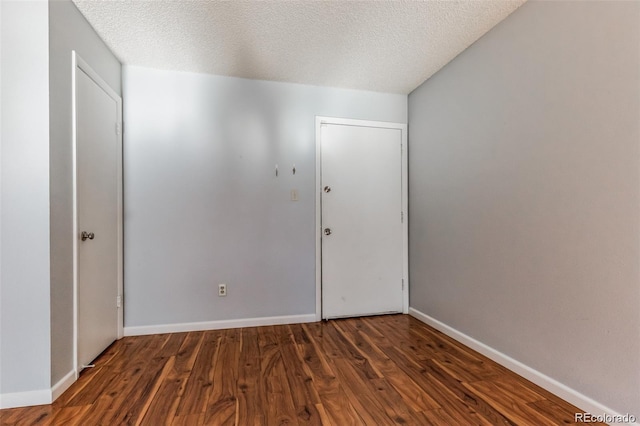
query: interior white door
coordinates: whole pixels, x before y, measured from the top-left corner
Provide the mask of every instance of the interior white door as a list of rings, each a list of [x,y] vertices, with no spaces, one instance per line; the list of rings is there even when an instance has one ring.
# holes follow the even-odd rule
[[[330,124],[322,124],[320,137],[321,143],[322,237],[322,315],[324,319],[330,318],[401,312],[403,308],[403,293],[402,288],[403,264],[402,183],[402,134],[400,129]]]
[[[120,113],[118,100],[114,98],[79,67],[75,79],[76,101],[76,165],[77,247],[77,367],[79,371],[90,363],[118,337],[118,311],[117,302],[119,278],[119,249],[118,200],[120,140],[118,128]]]

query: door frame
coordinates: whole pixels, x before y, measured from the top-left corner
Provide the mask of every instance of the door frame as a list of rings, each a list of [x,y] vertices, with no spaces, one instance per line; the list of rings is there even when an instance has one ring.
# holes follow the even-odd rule
[[[316,116],[315,124],[316,134],[316,195],[315,199],[316,211],[315,215],[316,219],[316,306],[315,314],[317,322],[322,320],[322,205],[321,130],[322,124],[329,124],[390,129],[397,129],[401,131],[401,189],[403,221],[402,226],[403,239],[402,248],[402,276],[403,284],[402,291],[403,307],[402,312],[407,315],[409,308],[408,249],[408,172],[407,149],[407,124],[387,122]]]
[[[124,336],[123,277],[123,174],[122,155],[123,151],[122,136],[122,98],[73,50],[72,52],[72,170],[73,216],[73,348],[75,378],[78,379],[81,369],[78,363],[78,318],[79,314],[78,293],[78,238],[80,231],[78,227],[78,194],[77,177],[78,173],[77,150],[77,73],[81,71],[85,74],[117,103],[117,120],[115,132],[117,136],[117,232],[117,293],[118,297],[117,310],[117,340]]]

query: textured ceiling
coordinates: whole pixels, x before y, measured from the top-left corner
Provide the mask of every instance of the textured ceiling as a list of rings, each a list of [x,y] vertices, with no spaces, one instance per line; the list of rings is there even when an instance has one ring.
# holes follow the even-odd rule
[[[73,0],[79,9],[123,64],[249,78],[397,93],[409,93],[522,4],[525,0],[404,1],[195,1]]]

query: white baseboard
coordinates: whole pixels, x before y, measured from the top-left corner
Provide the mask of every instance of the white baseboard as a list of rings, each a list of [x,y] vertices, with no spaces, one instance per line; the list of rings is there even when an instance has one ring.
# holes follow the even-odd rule
[[[52,387],[51,392],[51,400],[52,402],[56,400],[63,393],[76,381],[76,374],[74,370],[73,370],[68,373]]]
[[[410,315],[440,331],[448,336],[482,354],[521,376],[572,404],[590,414],[597,415],[621,416],[621,414],[542,373],[459,331],[432,317],[413,308],[409,308],[409,315]],[[640,425],[639,422],[626,424]]]
[[[141,326],[124,327],[124,336],[133,336],[157,334],[183,332],[211,330],[261,326],[317,322],[315,313],[314,314],[283,316],[265,317],[244,319],[224,320],[199,322]]]
[[[0,394],[0,409],[13,408],[47,404],[51,403],[51,389],[43,389],[39,390],[22,392],[8,393]]]
[[[14,408],[50,404],[54,401],[76,381],[75,372],[71,371],[55,384],[51,389],[47,389],[32,391],[0,394],[0,409]]]
[[[148,335],[179,332],[196,331],[275,325],[317,322],[315,313],[313,314],[269,317],[201,322],[132,327],[124,327],[124,336]],[[76,381],[75,372],[71,371],[50,389],[22,392],[0,394],[0,409],[12,408],[48,404],[54,401]]]

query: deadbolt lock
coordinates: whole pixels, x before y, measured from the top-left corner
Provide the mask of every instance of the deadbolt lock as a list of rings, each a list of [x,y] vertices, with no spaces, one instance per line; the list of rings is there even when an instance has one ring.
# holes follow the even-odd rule
[[[330,228],[325,228],[324,231],[324,235],[328,236],[331,235],[332,232]]]

